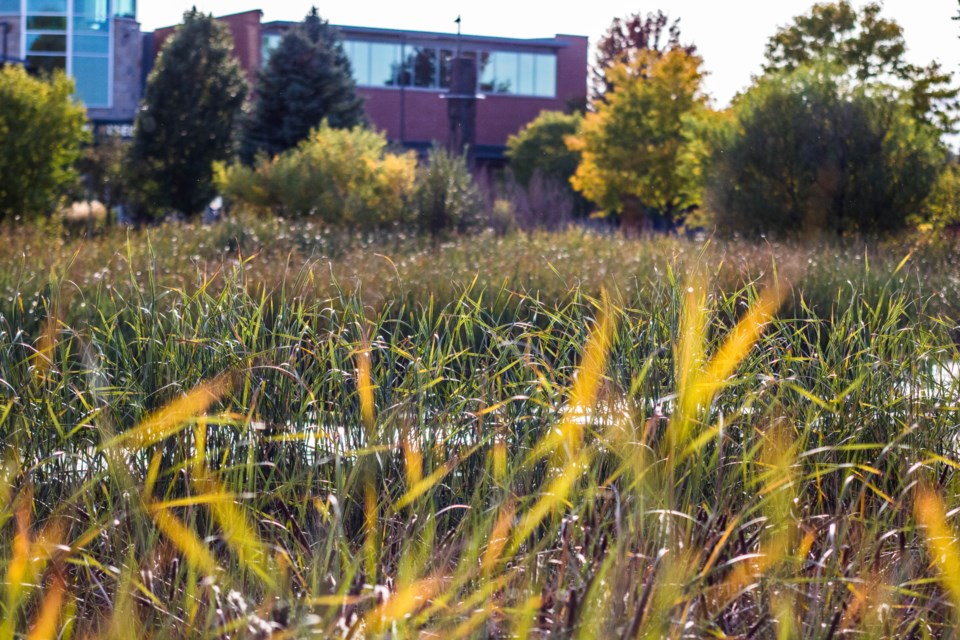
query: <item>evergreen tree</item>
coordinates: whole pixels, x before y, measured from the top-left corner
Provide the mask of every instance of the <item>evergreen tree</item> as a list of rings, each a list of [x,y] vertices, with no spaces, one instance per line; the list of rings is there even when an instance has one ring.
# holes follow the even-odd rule
[[[245,130],[242,157],[248,164],[260,150],[272,156],[295,146],[325,119],[332,128],[350,128],[365,122],[362,99],[356,95],[350,64],[341,44],[338,32],[318,16],[315,6],[301,23],[285,34],[258,77],[257,92],[258,98]]]
[[[151,209],[170,208],[188,215],[198,213],[214,195],[212,164],[216,161],[228,159],[233,151],[232,143],[235,125],[246,95],[247,87],[240,65],[232,53],[232,41],[228,28],[193,8],[184,14],[184,22],[164,47],[148,79],[144,99],[137,119],[131,153],[131,183],[145,200],[142,204]]]

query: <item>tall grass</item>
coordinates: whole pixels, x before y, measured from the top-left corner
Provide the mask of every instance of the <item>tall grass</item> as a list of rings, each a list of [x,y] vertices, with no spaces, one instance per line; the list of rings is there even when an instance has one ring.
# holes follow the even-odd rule
[[[309,261],[276,281],[265,276],[275,255],[266,244],[255,258],[234,246],[216,268],[178,267],[157,242],[150,253],[130,243],[113,260],[125,266],[96,283],[83,283],[86,245],[39,285],[25,258],[2,275],[17,290],[0,313],[0,590],[0,637],[583,637],[725,637],[948,636],[957,622],[957,383],[952,366],[956,357],[941,303],[920,294],[931,282],[911,261],[872,262],[814,306],[807,294],[817,269],[735,255],[677,242],[635,242],[571,234],[505,238],[493,260],[519,264],[515,281],[476,266],[481,251],[467,242],[422,247],[433,258],[361,253],[418,240],[360,240],[323,268]],[[406,259],[473,278],[421,289],[404,279]],[[378,290],[345,284],[341,269],[382,263],[391,269]],[[605,265],[617,274],[591,272],[590,264]]]

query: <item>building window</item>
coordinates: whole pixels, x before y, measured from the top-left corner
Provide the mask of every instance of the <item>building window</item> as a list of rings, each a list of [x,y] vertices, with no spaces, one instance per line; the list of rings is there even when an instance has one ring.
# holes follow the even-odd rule
[[[0,14],[20,14],[20,0],[0,0]]]
[[[38,71],[49,72],[60,69],[74,77],[76,89],[76,96],[89,107],[109,107],[111,102],[111,43],[110,28],[111,0],[31,0],[27,0],[27,13],[24,25],[24,47],[27,66]],[[131,0],[129,7],[134,6]]]
[[[552,54],[500,51],[481,53],[479,83],[481,92],[541,97],[556,97],[556,56]]]
[[[261,66],[264,67],[266,66],[272,53],[278,48],[282,37],[280,34],[263,34],[261,41]]]
[[[363,83],[369,86],[393,86],[397,84],[400,64],[400,46],[387,43],[369,43],[368,49],[362,45],[365,43],[358,43],[356,49],[358,64],[367,71]]]
[[[350,61],[354,78],[358,86],[376,87],[399,86],[427,89],[447,89],[450,85],[450,75],[455,54],[454,50],[419,44],[400,44],[347,39],[343,44],[345,52]],[[506,94],[539,97],[556,97],[556,55],[552,53],[534,53],[511,51],[480,51],[469,49],[461,52],[462,56],[474,59],[477,65],[478,90],[485,93]]]
[[[136,0],[116,0],[115,17],[136,18]]]

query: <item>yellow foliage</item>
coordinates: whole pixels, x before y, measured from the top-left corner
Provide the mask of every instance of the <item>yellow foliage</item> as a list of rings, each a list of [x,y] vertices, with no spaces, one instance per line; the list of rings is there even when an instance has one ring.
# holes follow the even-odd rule
[[[697,122],[707,114],[706,97],[701,90],[703,75],[700,58],[676,48],[661,54],[651,51],[642,53],[630,64],[619,63],[608,70],[607,78],[614,88],[602,100],[595,103],[595,111],[585,117],[580,134],[567,137],[568,148],[582,153],[582,160],[571,182],[575,189],[608,211],[621,212],[627,199],[636,199],[643,207],[655,209],[670,220],[675,220],[686,210],[700,204],[702,185],[701,163],[707,153],[697,134]]]

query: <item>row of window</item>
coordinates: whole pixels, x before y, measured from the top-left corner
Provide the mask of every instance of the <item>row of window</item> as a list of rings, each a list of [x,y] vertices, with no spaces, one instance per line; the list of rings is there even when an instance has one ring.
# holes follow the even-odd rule
[[[111,0],[31,0],[27,0],[27,13],[25,17],[25,40],[26,62],[29,67],[45,71],[62,70],[74,76],[77,96],[89,107],[108,107],[110,103],[110,34]],[[134,9],[133,0],[118,0],[119,4]]]
[[[74,16],[97,17],[99,21],[105,21],[109,17],[108,0],[73,0]],[[68,14],[68,0],[26,0],[26,13],[31,14]],[[136,18],[136,0],[116,0],[113,15],[117,17]],[[0,0],[0,14],[19,14],[21,10],[21,0]]]
[[[343,44],[346,55],[350,60],[354,78],[359,86],[403,86],[439,89],[449,88],[451,64],[455,54],[454,50],[430,46],[410,45],[347,39]],[[541,97],[556,97],[556,54],[516,52],[512,51],[486,51],[468,50],[460,52],[462,56],[473,59],[477,67],[477,90],[482,93],[510,94]]]
[[[454,50],[437,47],[346,39],[342,44],[351,64],[353,76],[359,86],[376,87],[413,87],[429,89],[447,89],[450,85],[451,62],[455,55]],[[482,93],[510,94],[541,97],[556,97],[556,54],[527,53],[523,52],[466,50],[460,54],[474,60],[477,65],[477,90]],[[263,65],[279,44],[281,36],[277,34],[265,34],[262,43]]]

